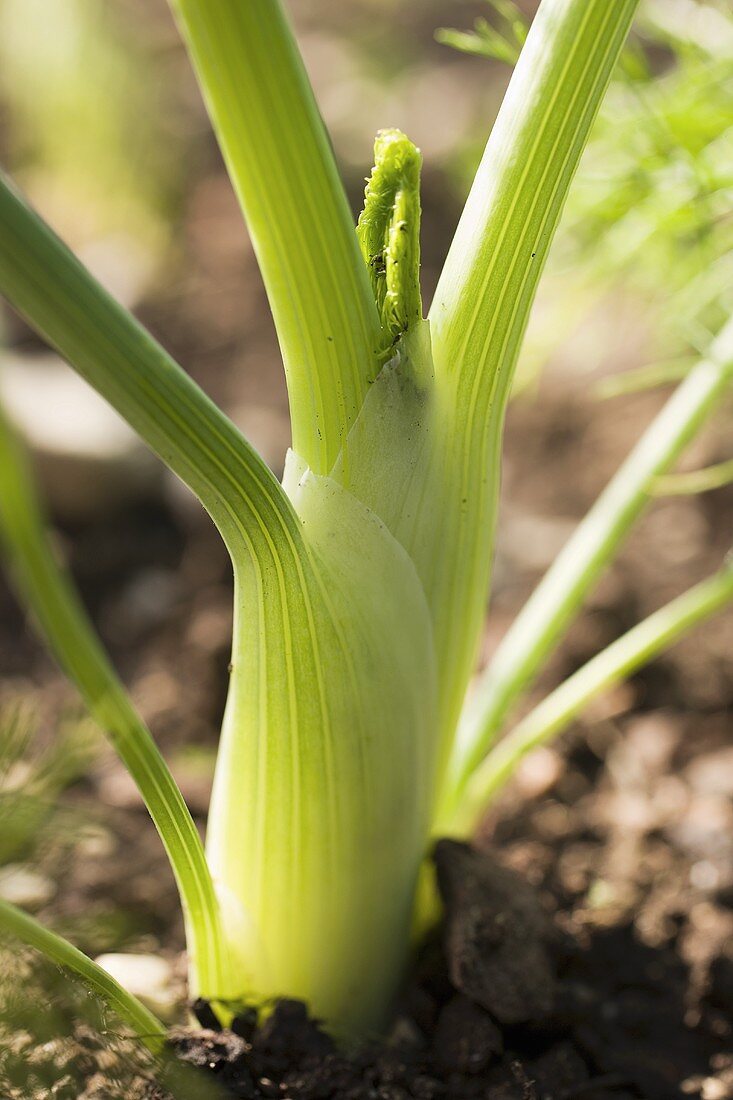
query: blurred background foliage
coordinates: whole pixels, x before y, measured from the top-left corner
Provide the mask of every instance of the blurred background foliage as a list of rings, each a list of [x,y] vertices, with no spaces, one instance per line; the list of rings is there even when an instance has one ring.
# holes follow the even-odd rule
[[[33,200],[43,208],[60,233],[72,240],[87,262],[112,279],[119,294],[128,299],[137,284],[145,282],[170,235],[170,212],[181,189],[180,163],[185,138],[175,132],[176,116],[161,103],[166,94],[164,43],[125,15],[118,5],[89,0],[2,0],[0,7],[0,90],[3,100],[3,159]]]
[[[520,368],[518,386],[528,383],[604,297],[620,297],[633,306],[649,333],[648,353],[657,359],[623,378],[606,380],[601,391],[609,396],[627,388],[642,388],[678,378],[707,346],[733,308],[733,10],[725,0],[647,0],[602,109],[571,193]],[[513,64],[526,35],[527,21],[513,0],[486,0],[494,21],[478,16],[471,30],[439,29],[437,40],[466,54]],[[598,365],[592,355],[585,368]]]
[[[641,317],[648,332],[649,366],[603,388],[610,394],[625,384],[639,386],[678,377],[705,349],[733,308],[733,10],[725,3],[696,4],[688,0],[648,0],[642,11],[637,34],[628,49],[595,128],[565,214],[562,231],[553,254],[545,293],[553,305],[543,310],[525,359],[525,373],[546,360],[549,348],[590,312],[601,296],[614,295]]]
[[[549,362],[589,370],[609,359],[583,335],[597,329],[599,307],[611,297],[616,340],[621,316],[645,371],[627,384],[641,385],[682,374],[691,355],[702,350],[733,302],[733,216],[733,14],[726,0],[644,0],[637,29],[602,112],[570,198],[518,375],[526,383]],[[53,0],[0,0],[0,150],[3,162],[66,239],[125,302],[134,306],[149,290],[160,300],[172,271],[175,284],[186,261],[186,234],[216,230],[210,219],[226,201],[209,179],[218,157],[164,0]],[[301,0],[291,5],[318,94],[357,207],[373,132],[382,125],[401,126],[421,146],[426,160],[425,284],[428,295],[443,251],[536,3],[531,0],[429,0],[416,7],[403,0],[362,0],[326,9],[322,0]],[[431,225],[433,196],[443,209]],[[440,30],[447,21],[458,30]]]

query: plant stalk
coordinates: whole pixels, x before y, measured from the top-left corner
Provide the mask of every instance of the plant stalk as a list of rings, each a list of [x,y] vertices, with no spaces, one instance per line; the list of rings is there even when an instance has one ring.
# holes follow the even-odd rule
[[[304,66],[280,0],[171,0],[200,82],[201,88],[250,232],[275,321],[288,382],[294,448],[316,473],[329,474],[358,413],[369,385],[380,369],[383,337],[365,266],[360,256],[353,221],[331,147]]]
[[[733,378],[733,320],[729,321],[712,345],[708,357],[693,369],[660,411],[562,550],[506,634],[467,708],[459,731],[446,784],[447,805],[455,807],[459,803],[466,783],[492,744],[513,704],[531,684],[544,662],[575,617],[589,591],[651,499],[650,495],[657,476],[667,471],[713,411],[717,409]]]

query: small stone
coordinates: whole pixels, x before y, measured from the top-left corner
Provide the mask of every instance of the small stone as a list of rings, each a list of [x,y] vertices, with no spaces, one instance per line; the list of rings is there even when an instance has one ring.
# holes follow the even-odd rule
[[[731,1100],[733,1094],[726,1083],[718,1078],[708,1077],[702,1081],[700,1093],[701,1100]]]
[[[124,420],[82,379],[55,354],[47,352],[39,355],[4,355],[0,380],[0,394],[10,417],[32,449],[46,498],[50,500],[56,513],[73,518],[95,515],[119,506],[120,501],[148,496],[162,477],[159,465]]]
[[[708,753],[698,757],[690,763],[685,772],[685,777],[695,791],[703,794],[733,797],[733,746],[729,746],[712,753]]]
[[[56,892],[56,886],[49,878],[21,864],[8,864],[0,870],[0,898],[6,901],[31,910],[39,909],[53,898]]]
[[[220,1030],[177,1028],[170,1032],[169,1039],[180,1060],[190,1065],[208,1069],[220,1076],[230,1067],[241,1070],[248,1054],[248,1047],[244,1040],[229,1030]]]
[[[527,755],[521,762],[516,774],[516,782],[522,796],[529,799],[538,798],[552,788],[561,776],[564,765],[562,759],[557,752],[546,747],[540,747]]]
[[[624,737],[619,740],[608,755],[608,765],[618,786],[626,786],[632,783],[641,784],[668,771],[672,757],[680,738],[680,722],[662,710],[630,718],[627,723]]]
[[[75,846],[77,856],[92,859],[105,859],[111,857],[117,849],[117,839],[110,831],[99,825],[85,827],[80,834]]]
[[[691,885],[697,889],[703,891],[708,892],[716,890],[720,885],[722,877],[720,869],[712,862],[708,860],[700,860],[691,866],[689,875]]]
[[[698,858],[717,860],[730,860],[733,855],[733,805],[730,800],[722,795],[697,795],[676,822],[668,827],[667,831],[673,842],[686,852]]]
[[[126,953],[107,953],[99,956],[95,961],[129,992],[138,997],[149,1007],[164,1018],[170,1018],[176,1009],[179,997],[171,966],[167,960],[157,955]]]
[[[442,1010],[435,1029],[434,1044],[438,1064],[443,1071],[476,1074],[482,1072],[503,1050],[503,1040],[500,1030],[486,1011],[463,995],[458,993]]]
[[[434,854],[440,892],[445,906],[445,948],[451,980],[456,989],[484,1008],[504,1026],[542,1020],[551,1008],[555,990],[555,981],[548,946],[552,938],[552,928],[531,887],[519,876],[470,846],[450,840],[440,840]]]

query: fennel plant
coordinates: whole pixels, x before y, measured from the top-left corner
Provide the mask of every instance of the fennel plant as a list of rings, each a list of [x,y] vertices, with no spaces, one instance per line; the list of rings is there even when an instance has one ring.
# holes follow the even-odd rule
[[[562,729],[591,696],[652,657],[733,598],[733,571],[727,567],[639,625],[564,684],[492,749],[517,703],[648,500],[650,482],[665,471],[719,400],[733,372],[733,328],[724,331],[651,427],[556,563],[505,641],[469,709],[463,708],[489,591],[500,476],[503,422],[512,376],[536,287],[579,159],[636,9],[637,0],[542,0],[481,163],[426,319],[419,289],[420,152],[397,130],[381,132],[356,233],[331,148],[280,0],[171,0],[256,250],[277,330],[289,389],[293,444],[281,486],[245,439],[143,328],[102,289],[6,180],[0,186],[0,289],[14,307],[117,409],[202,501],[232,557],[235,608],[230,681],[204,849],[168,768],[97,640],[73,587],[54,556],[21,446],[6,422],[0,420],[0,527],[17,587],[49,644],[132,774],[169,853],[186,919],[191,993],[211,999],[224,1018],[232,1003],[299,996],[337,1032],[359,1034],[383,1026],[406,961],[412,928],[430,915],[416,910],[418,874],[437,834],[469,836],[488,799],[528,749]],[[0,924],[80,972],[135,1025],[143,1018],[134,1003],[29,918],[2,904]]]

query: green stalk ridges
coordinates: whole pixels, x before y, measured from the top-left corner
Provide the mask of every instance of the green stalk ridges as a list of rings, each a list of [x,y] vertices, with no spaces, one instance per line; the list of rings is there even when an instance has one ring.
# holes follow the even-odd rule
[[[280,0],[171,0],[248,226],[268,294],[280,344],[288,385],[294,448],[316,473],[327,474],[334,464],[379,367],[382,333],[353,229],[353,221],[328,138],[308,78]]]

